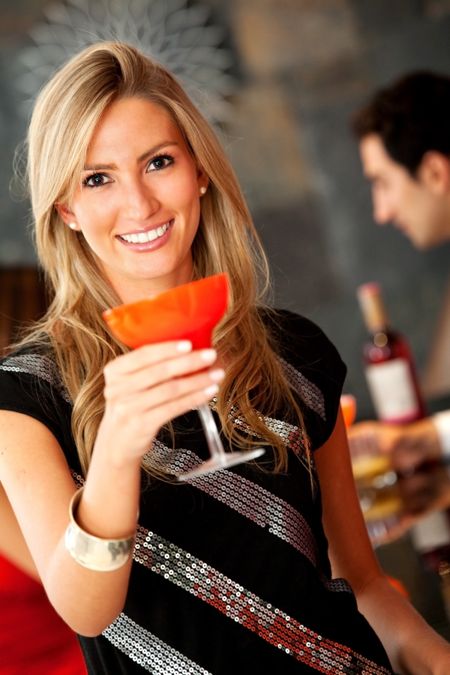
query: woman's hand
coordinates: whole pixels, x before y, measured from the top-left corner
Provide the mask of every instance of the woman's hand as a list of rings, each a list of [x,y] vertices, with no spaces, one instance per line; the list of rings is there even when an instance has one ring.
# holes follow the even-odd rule
[[[119,466],[140,459],[149,449],[154,438],[161,427],[172,419],[208,401],[218,391],[218,384],[224,376],[224,370],[210,367],[216,360],[218,354],[212,349],[192,351],[191,342],[181,341],[144,346],[112,360],[104,369],[105,381],[105,409],[96,440],[94,454],[98,447],[108,448],[108,459]]]

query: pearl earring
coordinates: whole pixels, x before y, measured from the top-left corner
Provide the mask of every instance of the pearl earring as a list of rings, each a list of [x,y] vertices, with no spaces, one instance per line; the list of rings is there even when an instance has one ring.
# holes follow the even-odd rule
[[[72,230],[77,230],[77,226],[76,222],[70,222],[69,224],[68,222],[68,227]]]
[[[206,193],[207,189],[205,186],[201,186],[203,187],[200,187],[200,195],[202,195],[202,196]]]

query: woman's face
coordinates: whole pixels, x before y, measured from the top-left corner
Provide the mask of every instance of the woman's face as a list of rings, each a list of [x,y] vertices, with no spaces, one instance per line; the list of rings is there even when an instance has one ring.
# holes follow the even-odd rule
[[[200,188],[207,186],[207,180],[196,164],[177,126],[165,109],[158,105],[140,98],[126,98],[115,101],[106,109],[95,130],[88,149],[86,163],[73,199],[70,204],[56,206],[66,223],[74,223],[94,253],[111,284],[125,303],[163,291],[190,280],[192,275],[191,246],[199,226],[200,212]]]

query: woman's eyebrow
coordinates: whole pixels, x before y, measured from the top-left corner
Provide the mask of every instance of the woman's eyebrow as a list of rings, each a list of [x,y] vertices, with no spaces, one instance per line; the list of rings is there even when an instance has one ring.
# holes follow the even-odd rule
[[[164,141],[159,143],[148,150],[138,157],[137,162],[138,164],[150,157],[162,149],[169,146],[176,146],[180,144],[175,141]],[[114,164],[105,164],[85,165],[83,169],[85,171],[116,170],[118,165]]]

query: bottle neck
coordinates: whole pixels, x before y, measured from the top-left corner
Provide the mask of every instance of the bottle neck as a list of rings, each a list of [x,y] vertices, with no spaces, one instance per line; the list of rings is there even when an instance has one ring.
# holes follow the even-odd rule
[[[385,307],[380,293],[375,291],[365,292],[363,291],[359,293],[359,299],[364,321],[368,331],[373,334],[384,333],[389,332],[389,321]]]

